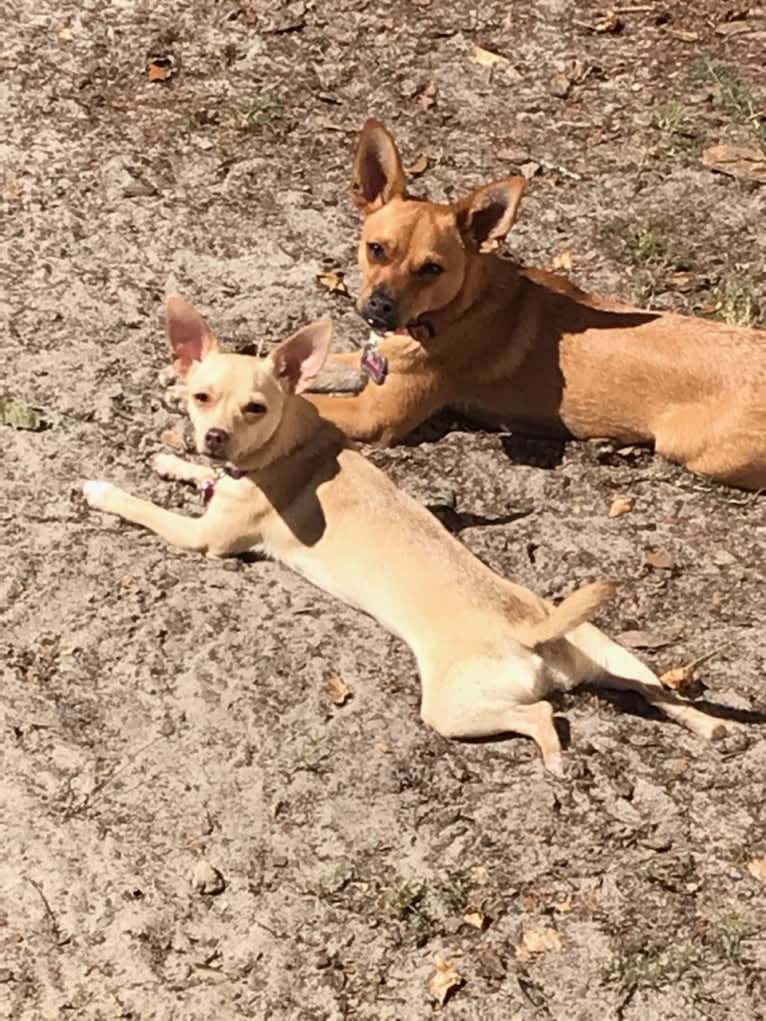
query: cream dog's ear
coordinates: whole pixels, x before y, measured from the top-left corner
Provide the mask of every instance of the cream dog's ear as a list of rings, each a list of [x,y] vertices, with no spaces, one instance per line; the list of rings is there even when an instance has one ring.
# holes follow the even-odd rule
[[[172,295],[167,298],[165,318],[167,334],[173,358],[173,365],[180,377],[185,378],[193,362],[200,362],[210,353],[219,350],[218,341],[203,316],[189,303],[179,296]]]
[[[277,347],[270,355],[277,377],[285,382],[291,391],[298,394],[307,389],[319,373],[327,357],[334,332],[334,323],[329,320],[320,320],[304,326]]]

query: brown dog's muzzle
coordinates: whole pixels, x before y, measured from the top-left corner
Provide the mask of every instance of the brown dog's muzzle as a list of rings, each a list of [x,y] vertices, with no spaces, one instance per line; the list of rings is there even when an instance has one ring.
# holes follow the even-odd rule
[[[393,294],[382,286],[374,289],[360,308],[360,315],[370,327],[377,332],[394,331],[399,325],[399,302]]]

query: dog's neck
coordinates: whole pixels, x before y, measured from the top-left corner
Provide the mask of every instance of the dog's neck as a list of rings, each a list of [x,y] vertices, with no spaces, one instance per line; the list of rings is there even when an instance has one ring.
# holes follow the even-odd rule
[[[317,437],[322,437],[324,443],[324,434],[328,432],[337,433],[337,429],[332,424],[321,419],[316,408],[302,397],[291,395],[287,397],[280,422],[270,439],[258,450],[237,459],[235,466],[242,474],[256,475],[309,444]]]

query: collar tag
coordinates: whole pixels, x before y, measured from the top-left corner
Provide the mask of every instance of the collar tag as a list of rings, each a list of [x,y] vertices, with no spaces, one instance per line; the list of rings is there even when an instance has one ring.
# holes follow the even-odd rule
[[[382,355],[373,347],[367,345],[362,354],[361,361],[361,365],[376,385],[382,385],[385,380],[388,373],[388,363],[386,358]]]

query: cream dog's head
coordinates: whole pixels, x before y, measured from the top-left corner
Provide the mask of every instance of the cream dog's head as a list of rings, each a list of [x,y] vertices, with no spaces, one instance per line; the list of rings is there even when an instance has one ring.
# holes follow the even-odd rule
[[[267,444],[277,431],[289,399],[307,388],[320,370],[326,358],[333,335],[333,324],[329,321],[319,321],[304,326],[264,358],[222,352],[217,339],[204,318],[193,306],[178,296],[170,296],[166,305],[166,327],[175,369],[186,387],[187,408],[193,425],[197,451],[209,457],[234,463],[245,462]]]

